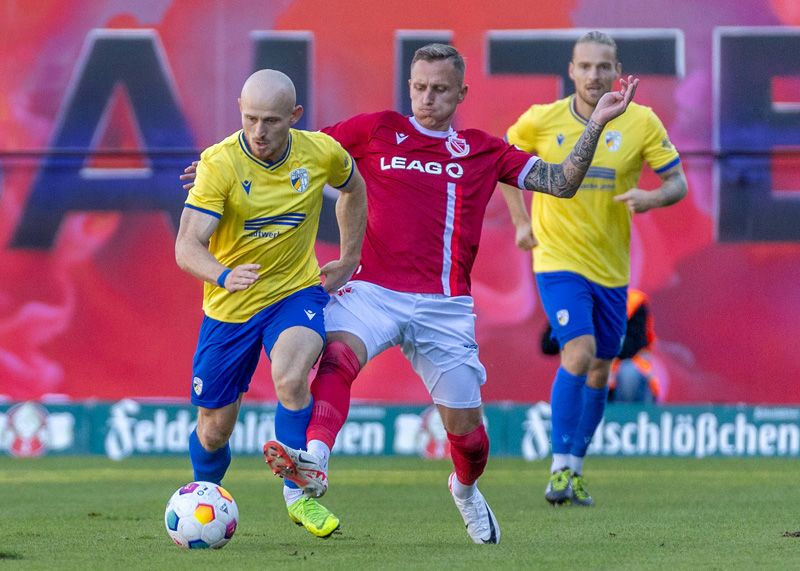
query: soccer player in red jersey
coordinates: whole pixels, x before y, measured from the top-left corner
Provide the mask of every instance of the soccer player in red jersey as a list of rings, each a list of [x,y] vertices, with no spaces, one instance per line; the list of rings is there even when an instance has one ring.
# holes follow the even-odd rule
[[[568,199],[576,193],[592,159],[603,125],[625,111],[635,92],[638,79],[623,80],[621,89],[603,96],[571,154],[560,164],[547,163],[480,130],[452,128],[454,113],[467,94],[463,57],[451,46],[433,43],[417,50],[412,61],[409,85],[413,115],[409,117],[390,111],[356,116],[322,130],[340,142],[354,159],[367,184],[369,211],[360,265],[350,281],[333,296],[325,311],[327,341],[311,390],[314,400],[312,416],[307,432],[307,451],[299,451],[273,440],[264,445],[265,456],[274,472],[300,484],[307,491],[327,488],[318,482],[308,487],[302,483],[325,478],[330,450],[348,414],[351,384],[368,360],[398,344],[426,385],[440,413],[450,443],[454,470],[449,479],[449,488],[474,543],[499,543],[501,533],[496,519],[476,484],[488,461],[489,442],[482,420],[480,386],[486,381],[486,372],[478,357],[470,283],[470,274],[477,252],[485,209],[498,181]]]
[[[498,181],[522,188],[566,198],[574,195],[589,166],[603,126],[624,111],[634,94],[638,79],[623,80],[621,91],[606,94],[599,102],[572,153],[560,164],[547,163],[477,129],[456,130],[452,126],[455,110],[467,95],[462,57],[453,47],[434,43],[418,50],[413,57],[409,84],[413,115],[409,118],[393,111],[360,115],[323,129],[351,153],[367,183],[369,213],[360,266],[350,281],[333,296],[325,315],[328,342],[311,389],[315,404],[307,433],[308,451],[324,469],[336,436],[348,414],[351,384],[367,361],[390,347],[398,344],[426,385],[440,413],[450,442],[454,471],[449,480],[450,489],[472,540],[477,543],[499,543],[501,529],[476,484],[488,460],[489,441],[482,420],[480,386],[486,381],[486,372],[480,361],[474,331],[473,299],[470,295],[470,274],[477,252],[485,209]],[[264,448],[279,470],[303,469],[298,454],[273,441]]]

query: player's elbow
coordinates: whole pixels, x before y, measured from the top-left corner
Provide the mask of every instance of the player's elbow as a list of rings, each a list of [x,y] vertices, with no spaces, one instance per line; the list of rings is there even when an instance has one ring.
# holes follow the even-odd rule
[[[186,247],[185,240],[183,240],[179,237],[176,241],[175,248],[175,259],[178,266],[181,270],[185,271],[189,271],[189,259],[188,248]]]
[[[559,196],[562,198],[570,198],[574,197],[577,193],[580,187],[580,183],[574,184],[575,183],[568,185],[564,192]]]
[[[577,193],[580,187],[581,181],[576,182],[567,180],[553,194],[558,198],[563,198],[568,199],[574,197]]]

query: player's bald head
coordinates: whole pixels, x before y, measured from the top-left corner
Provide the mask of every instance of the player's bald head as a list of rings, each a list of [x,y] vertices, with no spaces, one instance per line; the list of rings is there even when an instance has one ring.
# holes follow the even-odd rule
[[[262,69],[249,76],[242,87],[241,100],[257,106],[266,105],[283,107],[290,111],[296,106],[296,92],[292,80],[282,72],[271,69]]]

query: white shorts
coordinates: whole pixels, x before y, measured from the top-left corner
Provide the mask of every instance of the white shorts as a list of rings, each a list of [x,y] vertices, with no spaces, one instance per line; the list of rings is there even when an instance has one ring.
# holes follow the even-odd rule
[[[448,297],[442,294],[418,294],[394,291],[368,282],[350,281],[332,297],[325,310],[325,326],[327,332],[343,331],[356,335],[364,342],[370,360],[388,348],[399,345],[415,371],[423,380],[435,403],[454,408],[474,408],[480,405],[480,386],[486,382],[486,372],[478,356],[478,348],[475,338],[475,319],[473,298],[469,296]],[[458,370],[470,370],[470,380],[459,374],[458,386],[441,387],[447,397],[437,398],[436,386],[444,373],[461,365],[468,365]]]

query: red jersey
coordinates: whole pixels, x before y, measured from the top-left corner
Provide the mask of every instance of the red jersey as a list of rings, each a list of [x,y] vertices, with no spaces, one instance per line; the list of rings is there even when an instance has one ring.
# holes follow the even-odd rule
[[[427,130],[413,119],[392,111],[384,112],[359,115],[322,130],[342,144],[355,160],[367,186],[369,212],[360,266],[353,278],[371,282],[391,290],[415,293],[442,293],[449,296],[469,295],[471,270],[477,253],[486,207],[498,181],[524,189],[524,178],[538,158],[511,146],[501,139],[476,129],[443,132]]]

